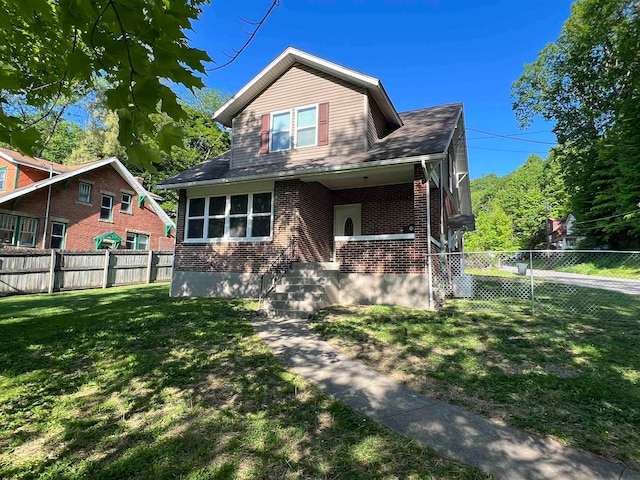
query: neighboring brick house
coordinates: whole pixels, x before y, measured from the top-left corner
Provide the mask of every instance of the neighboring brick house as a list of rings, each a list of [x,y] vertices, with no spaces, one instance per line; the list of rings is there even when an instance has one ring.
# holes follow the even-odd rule
[[[73,250],[88,250],[100,248],[171,250],[174,244],[175,225],[152,196],[118,159],[110,158],[71,167],[53,163],[42,159],[28,157],[0,147],[0,184],[0,247],[43,248],[55,248]]]
[[[439,267],[426,261],[426,254],[462,248],[462,232],[473,228],[463,110],[459,103],[397,113],[379,80],[289,47],[228,101],[214,115],[214,119],[232,130],[232,149],[162,182],[158,187],[179,190],[179,202],[172,295],[259,296],[262,276],[291,245],[298,263],[332,262],[338,271],[336,300],[345,303],[387,303],[427,308],[431,305],[427,270]]]

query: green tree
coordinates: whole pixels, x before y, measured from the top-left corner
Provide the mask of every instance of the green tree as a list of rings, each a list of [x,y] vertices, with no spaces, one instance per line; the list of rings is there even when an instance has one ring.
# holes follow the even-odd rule
[[[561,166],[564,180],[571,198],[571,207],[581,225],[590,225],[582,232],[598,241],[621,247],[640,245],[638,226],[628,214],[637,210],[640,199],[637,171],[637,158],[640,86],[640,5],[636,0],[579,0],[573,5],[571,15],[564,25],[558,40],[543,49],[534,63],[525,65],[523,73],[513,86],[514,110],[522,126],[528,126],[537,115],[555,123],[554,131],[560,144],[553,151]]]
[[[488,204],[486,208],[479,211],[476,216],[476,231],[465,233],[465,250],[470,251],[501,250],[511,250],[517,248],[517,244],[514,237],[511,218],[507,215],[498,202],[494,200]]]
[[[182,142],[182,132],[174,122],[159,126],[151,117],[159,110],[174,120],[187,119],[187,114],[178,102],[176,95],[167,85],[167,81],[183,86],[190,90],[204,86],[199,74],[205,74],[204,64],[211,60],[205,52],[189,46],[186,34],[208,0],[178,0],[172,1],[129,0],[0,0],[0,10],[4,13],[0,26],[0,140],[32,155],[42,148],[41,135],[35,125],[37,121],[28,121],[7,102],[11,95],[20,95],[26,104],[48,116],[64,98],[72,98],[77,91],[91,91],[98,81],[106,80],[109,85],[105,92],[105,107],[118,115],[118,141],[126,150],[129,161],[147,169],[160,160],[159,150],[167,152]],[[149,145],[148,138],[156,138],[156,149]]]

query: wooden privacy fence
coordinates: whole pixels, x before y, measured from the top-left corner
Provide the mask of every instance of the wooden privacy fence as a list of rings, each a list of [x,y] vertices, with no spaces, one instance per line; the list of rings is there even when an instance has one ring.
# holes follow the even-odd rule
[[[35,293],[98,288],[106,288],[112,286],[170,281],[174,253],[169,251],[114,251],[110,250],[84,251],[46,250],[20,251],[0,250],[0,296],[24,293]]]

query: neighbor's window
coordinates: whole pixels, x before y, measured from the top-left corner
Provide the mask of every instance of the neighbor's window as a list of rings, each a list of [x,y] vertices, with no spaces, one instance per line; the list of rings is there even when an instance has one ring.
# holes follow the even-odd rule
[[[78,198],[78,202],[85,203],[91,203],[92,184],[84,182],[79,182]]]
[[[66,231],[66,224],[58,222],[53,222],[51,228],[50,248],[57,249],[65,249]]]
[[[0,168],[0,191],[2,191],[5,189],[6,179],[7,168],[5,166],[4,168]]]
[[[304,107],[296,110],[296,147],[315,146],[317,143],[317,106],[312,106],[310,107]]]
[[[287,150],[291,148],[291,111],[287,111],[285,112],[273,113],[271,117],[270,142],[270,146],[269,151],[273,152],[276,151]]]
[[[112,221],[113,203],[113,197],[109,195],[104,195],[103,193],[101,201],[100,219],[105,220]]]
[[[133,250],[149,250],[149,235],[145,234],[140,234],[132,232],[127,232],[126,239],[125,248]]]
[[[219,240],[223,239],[240,240],[246,239],[259,240],[265,240],[271,238],[271,229],[273,214],[271,192],[233,195],[216,196],[203,198],[193,198],[189,200],[187,219],[187,239],[202,239]]]
[[[13,215],[4,214],[0,214],[0,244],[5,245],[13,245],[15,232],[17,223],[17,217]]]
[[[128,193],[122,193],[121,203],[121,207],[120,211],[124,213],[131,213],[132,209],[132,195]]]
[[[20,232],[18,242],[18,246],[35,247],[36,243],[37,227],[38,223],[37,219],[33,218],[29,218],[21,217],[20,222]]]

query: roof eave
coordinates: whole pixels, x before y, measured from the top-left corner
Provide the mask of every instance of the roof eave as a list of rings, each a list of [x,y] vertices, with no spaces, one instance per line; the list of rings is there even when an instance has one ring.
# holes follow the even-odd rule
[[[225,178],[169,184],[163,184],[157,185],[157,189],[170,190],[204,186],[211,186],[271,179],[278,180],[301,178],[325,173],[330,174],[351,171],[365,170],[382,166],[397,165],[420,162],[423,160],[427,162],[437,162],[442,160],[445,156],[445,152],[440,153],[430,154],[408,157],[401,157],[371,162],[321,167],[300,171],[286,171],[268,174],[249,175],[240,177],[230,178]]]

